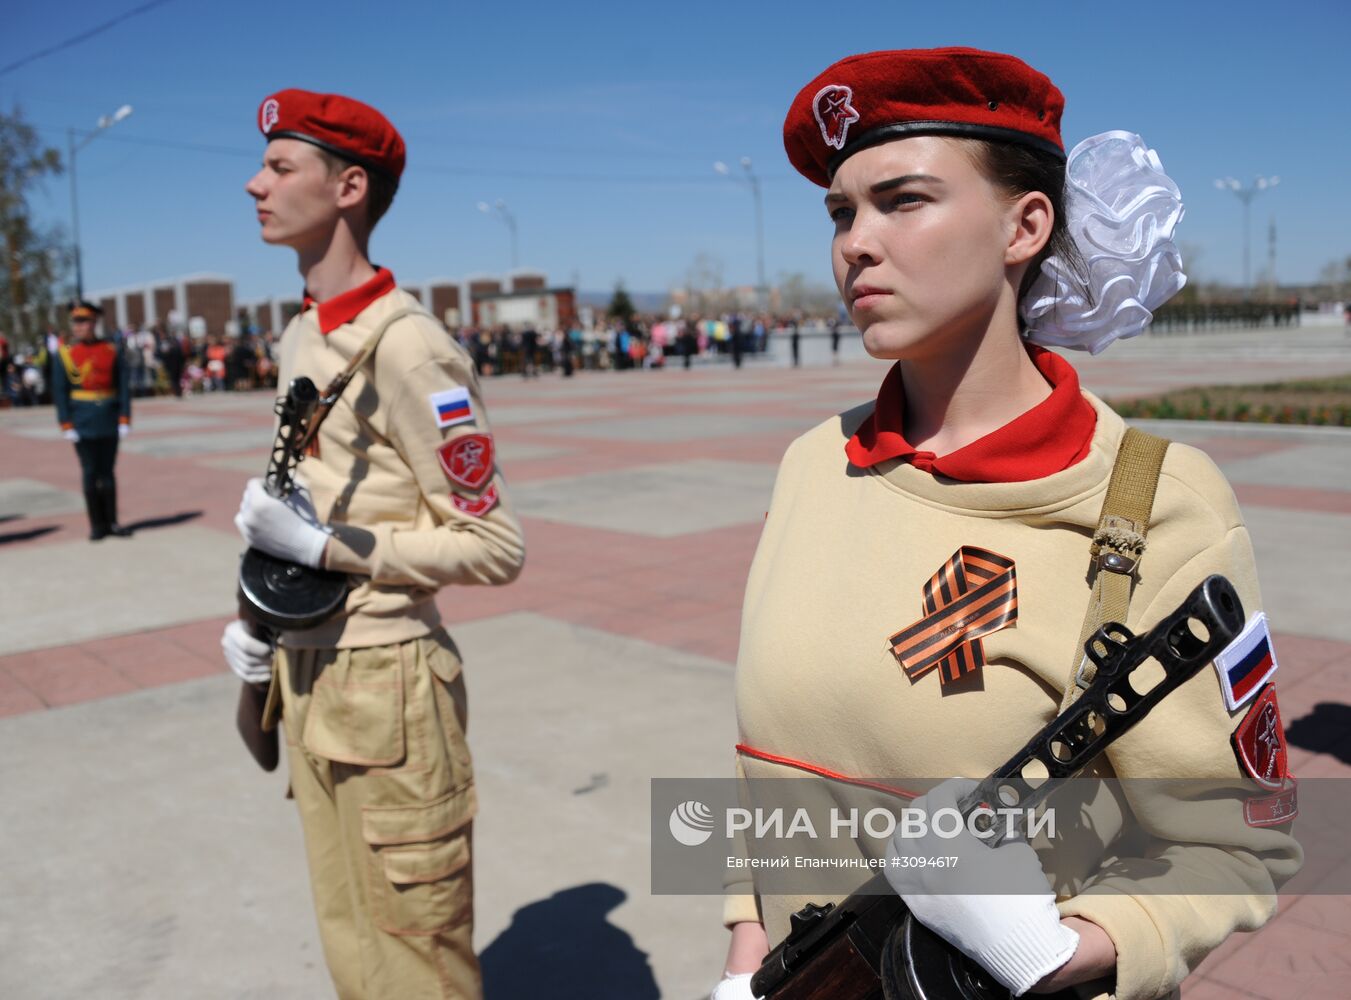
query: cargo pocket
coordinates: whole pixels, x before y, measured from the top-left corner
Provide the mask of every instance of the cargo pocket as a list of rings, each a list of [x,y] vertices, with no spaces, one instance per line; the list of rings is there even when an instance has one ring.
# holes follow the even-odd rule
[[[332,761],[367,767],[390,766],[403,761],[405,754],[404,712],[404,682],[400,646],[337,650],[335,658],[320,669],[314,679],[301,738],[301,745],[313,755]]]
[[[461,784],[472,778],[472,759],[467,740],[467,695],[460,657],[451,639],[442,630],[420,641],[421,648],[433,677],[440,682],[435,685],[435,699],[442,732],[454,764],[455,784]]]
[[[373,920],[380,929],[394,935],[429,935],[464,922],[472,911],[471,824],[476,807],[475,789],[471,784],[427,804],[407,807],[362,807],[362,833],[368,849],[368,889]]]

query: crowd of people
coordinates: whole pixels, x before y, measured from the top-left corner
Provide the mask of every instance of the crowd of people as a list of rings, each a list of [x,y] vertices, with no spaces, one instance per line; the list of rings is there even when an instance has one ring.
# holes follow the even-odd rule
[[[837,354],[841,327],[839,319],[815,320],[798,315],[732,314],[709,317],[697,315],[673,319],[647,315],[605,321],[586,331],[576,324],[569,328],[540,331],[531,326],[459,329],[456,337],[473,358],[480,376],[511,374],[533,377],[543,371],[557,371],[568,377],[576,370],[626,370],[675,366],[690,368],[696,359],[726,357],[738,368],[747,356],[766,354],[775,335],[788,339],[795,365],[799,357],[799,341],[804,327],[818,322],[830,330],[833,354]]]
[[[580,324],[541,330],[530,324],[459,328],[453,335],[472,357],[480,376],[520,375],[529,378],[546,372],[570,376],[577,370],[635,370],[680,366],[688,368],[699,358],[726,358],[739,367],[747,356],[766,354],[774,336],[788,340],[795,364],[803,328],[816,322],[829,328],[833,350],[838,354],[839,319],[815,320],[796,315],[732,314],[708,317],[697,315],[676,319],[647,315],[605,320],[586,330]],[[128,366],[132,394],[138,397],[276,387],[276,332],[247,329],[238,335],[212,334],[197,339],[159,324],[147,328],[118,330],[112,335]],[[29,406],[51,402],[52,368],[63,335],[51,327],[35,341],[12,346],[0,333],[0,405]]]
[[[232,336],[211,334],[201,339],[170,331],[160,324],[148,328],[118,330],[109,338],[117,344],[127,369],[132,394],[137,397],[270,387],[276,385],[275,336],[270,332]],[[58,348],[66,339],[54,328],[50,328],[35,341],[19,344],[12,349],[7,336],[0,332],[0,405],[29,406],[49,403]]]

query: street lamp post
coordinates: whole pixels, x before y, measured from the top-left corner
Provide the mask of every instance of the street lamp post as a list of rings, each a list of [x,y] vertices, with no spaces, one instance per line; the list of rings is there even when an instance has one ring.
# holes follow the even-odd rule
[[[481,201],[477,203],[478,210],[486,214],[491,214],[495,211],[498,216],[508,228],[510,236],[511,265],[513,270],[518,269],[518,235],[516,218],[502,199],[498,199],[492,207],[486,202]]]
[[[1232,191],[1243,204],[1244,247],[1243,254],[1243,283],[1245,295],[1251,295],[1250,268],[1250,204],[1258,193],[1279,184],[1280,180],[1279,176],[1265,177],[1257,176],[1251,186],[1245,187],[1236,179],[1229,177],[1218,179],[1214,182],[1217,189]]]
[[[760,182],[758,176],[753,172],[751,158],[742,156],[740,163],[745,172],[745,179],[753,196],[755,217],[757,255],[757,305],[762,310],[767,308],[768,290],[765,279],[763,214]],[[713,166],[716,172],[731,179],[730,171],[726,163],[717,160]]]
[[[68,129],[68,157],[71,187],[72,231],[74,259],[76,275],[76,299],[83,297],[82,264],[79,231],[76,161],[76,154],[96,138],[105,130],[132,115],[133,109],[131,105],[123,104],[111,115],[102,116],[98,120],[96,129],[86,135],[82,142],[77,145],[75,139],[76,131],[73,127]]]

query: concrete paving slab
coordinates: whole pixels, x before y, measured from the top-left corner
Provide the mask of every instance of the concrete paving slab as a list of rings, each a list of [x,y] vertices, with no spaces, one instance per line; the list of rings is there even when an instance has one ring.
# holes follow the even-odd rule
[[[495,441],[499,462],[509,470],[512,463],[554,458],[576,453],[578,449],[561,445],[507,441],[496,438]]]
[[[196,460],[196,464],[213,468],[225,469],[260,476],[265,472],[270,456],[270,452],[260,451],[247,454],[203,457]]]
[[[580,372],[571,379],[547,378],[527,381],[508,377],[481,379],[481,386],[489,406],[504,405],[511,401],[565,400],[591,397],[602,398],[625,395],[634,392],[634,387],[621,380],[612,380],[608,372]]]
[[[563,406],[513,406],[509,404],[500,404],[496,406],[489,402],[489,423],[494,427],[544,427],[558,421],[582,420],[604,415],[607,411],[594,408]]]
[[[159,433],[192,430],[215,426],[218,422],[209,418],[185,414],[165,413],[137,414],[133,405],[133,435],[121,445],[126,448],[140,433]],[[62,432],[53,420],[48,424],[14,427],[11,432],[23,437],[44,440],[58,440]]]
[[[1208,421],[1131,419],[1129,423],[1145,431],[1175,440],[1190,442],[1217,437],[1238,437],[1336,445],[1351,450],[1351,428],[1305,425],[1267,424]]]
[[[76,997],[140,1000],[153,997],[292,998],[333,996],[310,909],[299,821],[292,803],[284,801],[285,778],[265,777],[252,764],[232,728],[238,681],[225,675],[6,720],[0,726],[0,782],[7,791],[0,836],[18,862],[0,868],[0,934],[6,942],[0,969],[0,995],[17,1000]]]
[[[256,771],[231,728],[237,683],[225,675],[0,721],[0,782],[7,791],[0,836],[15,859],[0,875],[1,996],[14,1000],[93,996],[113,1000],[148,997],[305,998],[332,996],[314,927],[297,816],[283,796],[285,778]],[[726,944],[717,897],[650,896],[648,802],[651,777],[723,777],[730,771],[735,733],[730,669],[715,661],[531,615],[518,613],[457,628],[472,706],[469,731],[482,809],[476,824],[477,947],[484,957],[489,997],[688,998],[705,995],[720,971]],[[602,942],[603,952],[566,956],[570,943]],[[560,962],[575,972],[570,981],[550,977]]]
[[[0,654],[15,653],[227,615],[235,611],[235,581],[242,544],[237,536],[193,525],[143,531],[130,539],[109,539],[96,544],[85,541],[0,549],[0,605],[4,614],[4,627],[0,631]]]
[[[534,443],[516,442],[504,442],[500,438],[496,441],[499,461],[509,469],[510,463],[557,457],[577,452],[575,448]],[[270,456],[268,452],[260,451],[247,454],[203,457],[197,460],[196,464],[211,467],[243,472],[252,475],[262,475]]]
[[[729,389],[725,390],[680,392],[677,397],[680,405],[703,406],[740,406],[750,404],[799,401],[803,397],[796,393],[780,391],[758,391],[747,389]]]
[[[80,493],[58,489],[39,481],[21,478],[0,479],[0,518],[43,517],[84,511],[84,502]]]
[[[771,465],[699,459],[685,462],[645,466],[585,476],[568,477],[523,483],[512,487],[512,501],[523,515],[569,524],[664,538],[761,521],[767,510],[777,467]]]
[[[161,405],[171,406],[188,406],[194,410],[211,411],[221,411],[270,415],[277,395],[284,395],[284,390],[261,389],[259,390],[201,393],[173,400],[165,399],[155,401]]]
[[[38,425],[49,426],[56,426],[55,412],[51,406],[35,406],[33,407],[11,407],[0,410],[0,431],[7,432],[14,432],[19,428]]]
[[[735,735],[731,672],[724,663],[524,613],[458,627],[455,636],[465,658],[471,710],[470,737],[480,784],[481,815],[476,822],[479,947],[492,971],[514,969],[514,979],[489,977],[488,996],[621,997],[630,1000],[704,997],[719,975],[727,944],[718,896],[650,896],[649,783],[652,777],[725,777],[731,773]],[[588,927],[568,927],[568,911],[556,894],[587,885],[614,886],[627,897],[609,916],[609,922],[632,937],[633,947],[647,954],[655,985],[633,973],[620,988],[605,979],[607,968],[633,969],[639,958],[617,941],[615,952],[568,963],[569,968],[589,970],[590,982],[539,981],[527,967],[539,955],[546,970],[570,939],[586,939]],[[541,911],[559,918],[551,932],[563,935],[562,941],[531,940],[521,919],[523,907],[542,902]]]
[[[1274,630],[1346,642],[1351,641],[1351,616],[1347,615],[1346,596],[1351,593],[1351,516],[1307,511],[1296,511],[1248,505],[1242,511],[1253,542],[1263,601]]]
[[[1341,491],[1351,491],[1351,434],[1344,443],[1303,444],[1270,454],[1228,461],[1223,464],[1224,473],[1233,482]],[[1351,513],[1351,492],[1347,492],[1348,512]]]
[[[739,436],[747,434],[779,431],[799,428],[805,431],[810,426],[800,419],[768,416],[732,416],[704,413],[675,416],[644,416],[618,413],[606,420],[570,424],[565,427],[540,427],[539,432],[605,440],[652,442],[673,442]]]
[[[267,447],[271,442],[273,435],[271,428],[259,427],[178,436],[141,438],[134,434],[122,443],[122,448],[127,451],[156,458],[175,458],[215,452],[235,452]]]

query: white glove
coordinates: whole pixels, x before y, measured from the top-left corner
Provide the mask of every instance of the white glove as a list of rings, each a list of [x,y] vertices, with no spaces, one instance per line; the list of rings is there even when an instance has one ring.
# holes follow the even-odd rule
[[[975,781],[957,778],[948,780],[912,802],[910,808],[923,810],[930,819],[924,836],[904,837],[904,824],[898,824],[890,845],[885,877],[918,920],[976,962],[1016,996],[1020,996],[1047,975],[1065,964],[1076,951],[1080,935],[1061,923],[1054,896],[1036,854],[1024,840],[1008,841],[993,849],[964,827],[956,837],[938,836],[931,821],[937,810],[958,808],[957,802],[977,786]],[[906,858],[914,860],[957,856],[956,868],[904,863]],[[1000,895],[954,893],[954,887],[984,886],[1000,891]],[[944,832],[952,830],[952,822],[939,823]]]
[[[79,432],[72,428],[62,430],[62,437],[66,440],[72,443],[78,443],[80,439]]]
[[[751,988],[752,973],[734,975],[727,973],[710,994],[710,1000],[758,1000]]]
[[[130,435],[131,431],[131,427],[129,424],[119,423],[118,428],[118,433],[119,439],[124,439]]]
[[[251,635],[242,621],[236,619],[227,626],[220,640],[225,657],[232,671],[245,682],[253,684],[267,683],[270,679],[272,671],[273,651],[271,646]]]
[[[267,493],[260,478],[249,479],[234,523],[245,541],[251,546],[278,557],[313,568],[320,566],[325,546],[331,533],[325,526],[319,524],[316,513],[307,491],[300,487],[285,500],[278,500]]]

